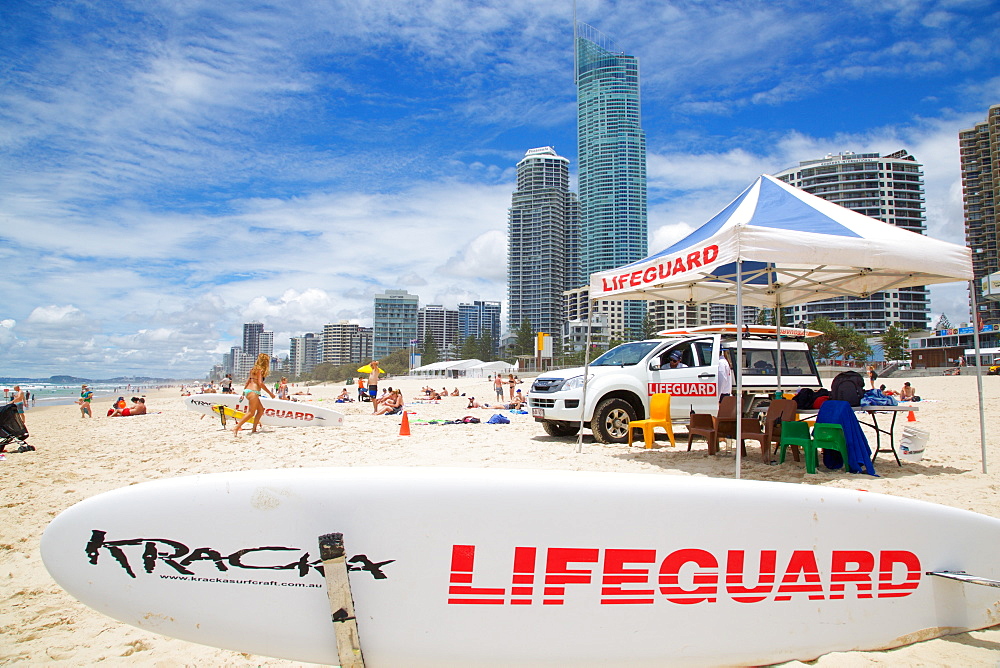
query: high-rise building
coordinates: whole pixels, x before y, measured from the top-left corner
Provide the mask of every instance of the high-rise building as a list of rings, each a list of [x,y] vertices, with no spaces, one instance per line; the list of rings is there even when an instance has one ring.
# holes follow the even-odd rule
[[[569,191],[569,160],[558,155],[552,147],[529,149],[517,166],[516,186],[508,214],[508,325],[511,331],[517,330],[525,320],[530,323],[533,333],[541,332],[558,335],[562,331],[563,315],[562,293],[571,287],[570,278],[578,274],[577,259],[571,251],[579,232],[579,204],[574,194]]]
[[[311,372],[320,363],[320,347],[321,337],[311,332],[298,337],[290,337],[289,372],[296,376]]]
[[[418,309],[418,318],[417,337],[421,342],[420,350],[426,351],[424,347],[429,339],[432,336],[441,360],[454,360],[458,339],[458,327],[459,311],[452,309],[448,309],[441,305],[428,305]]]
[[[372,353],[372,330],[346,321],[324,325],[322,340],[322,361],[336,366],[346,364],[358,363],[370,361]]]
[[[846,152],[800,163],[774,175],[779,179],[812,194],[868,216],[920,234],[926,230],[922,165],[904,149],[885,156],[875,153]],[[892,323],[903,329],[927,329],[930,308],[927,287],[917,286],[874,293],[867,298],[843,297],[821,300],[784,309],[785,323],[806,324],[820,317],[826,317],[838,325],[847,326],[866,334],[883,333]]]
[[[497,301],[485,301],[477,300],[470,303],[458,303],[458,341],[460,345],[466,341],[469,336],[482,337],[484,332],[488,332],[493,345],[492,353],[496,356],[500,340],[501,330],[501,303]]]
[[[243,325],[243,333],[242,352],[254,358],[259,354],[259,336],[263,331],[263,327],[262,323],[254,321]]]
[[[997,242],[1000,229],[996,205],[1000,198],[1000,104],[989,107],[986,121],[976,124],[974,128],[960,131],[959,137],[962,177],[966,243],[971,250],[975,283],[978,288],[984,277],[1000,270],[1000,256]],[[977,294],[978,318],[984,325],[1000,325],[1000,302],[984,300],[981,294]]]
[[[262,331],[258,336],[258,344],[257,349],[259,353],[267,354],[270,358],[274,356],[274,333],[270,331]]]
[[[387,290],[382,294],[374,295],[373,324],[373,358],[380,359],[397,350],[410,347],[412,341],[417,340],[417,326],[418,296],[409,294],[406,290]]]
[[[581,209],[580,272],[568,289],[585,285],[593,272],[615,268],[645,258],[648,252],[646,155],[645,135],[641,125],[639,70],[638,59],[619,50],[610,38],[587,24],[577,23],[575,27],[575,78],[577,89],[579,194]],[[630,301],[624,304],[621,327],[610,322],[611,331],[631,334],[641,330],[646,311],[645,302]]]

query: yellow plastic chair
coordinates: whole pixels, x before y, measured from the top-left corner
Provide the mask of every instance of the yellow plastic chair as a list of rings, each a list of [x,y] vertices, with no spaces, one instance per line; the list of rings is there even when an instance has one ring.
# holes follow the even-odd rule
[[[643,420],[630,421],[628,425],[628,446],[633,443],[633,429],[642,429],[646,449],[652,449],[654,438],[654,428],[658,426],[663,428],[667,433],[672,447],[676,447],[670,414],[670,393],[655,393],[650,398],[650,418]]]

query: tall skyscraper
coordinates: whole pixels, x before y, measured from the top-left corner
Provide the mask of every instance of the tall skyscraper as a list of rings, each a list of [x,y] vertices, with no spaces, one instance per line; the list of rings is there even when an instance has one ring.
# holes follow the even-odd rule
[[[263,331],[263,327],[262,323],[254,321],[255,322],[245,323],[243,327],[243,337],[242,352],[251,357],[256,358],[259,352],[259,336]]]
[[[409,348],[410,342],[417,339],[417,324],[418,296],[409,294],[406,290],[387,290],[382,294],[375,294],[374,299],[373,326],[373,358],[380,359],[401,348]]]
[[[823,159],[800,162],[799,166],[775,174],[776,178],[815,195],[870,217],[922,234],[926,228],[922,166],[905,149],[885,156],[875,153],[858,154],[851,152],[827,156]],[[842,297],[817,301],[785,309],[786,323],[809,323],[819,317],[825,317],[842,326],[849,326],[860,332],[871,334],[884,332],[893,322],[903,329],[927,329],[930,306],[927,287],[920,286],[877,292],[866,298]]]
[[[573,252],[579,232],[579,205],[576,197],[569,189],[569,160],[558,155],[552,147],[529,149],[517,166],[516,187],[508,214],[508,326],[512,332],[528,320],[534,333],[542,332],[557,335],[561,332],[563,319],[562,292],[570,288],[571,277],[578,275],[577,258]]]
[[[619,50],[610,38],[587,24],[577,23],[575,27],[575,78],[577,89],[579,192],[581,208],[580,272],[566,289],[583,286],[593,272],[615,268],[645,258],[648,250],[646,157],[645,135],[641,125],[639,70],[638,59]],[[612,322],[612,331],[638,331],[647,312],[644,302],[625,302],[622,327],[618,330]]]
[[[469,336],[481,337],[484,332],[488,332],[493,343],[493,354],[496,355],[500,340],[501,330],[501,303],[497,301],[485,301],[477,300],[471,303],[458,303],[458,341],[459,345],[465,342]]]
[[[959,133],[966,243],[972,252],[973,268],[976,287],[980,285],[982,278],[1000,270],[1000,256],[998,252],[998,219],[996,205],[1000,197],[1000,104],[990,107],[985,121]],[[978,307],[978,318],[985,324],[995,325],[1000,324],[1000,302],[985,300],[979,293],[976,299]]]

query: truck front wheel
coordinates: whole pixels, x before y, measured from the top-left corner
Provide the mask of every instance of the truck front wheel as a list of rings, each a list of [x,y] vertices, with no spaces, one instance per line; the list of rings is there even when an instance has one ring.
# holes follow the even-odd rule
[[[567,422],[546,420],[542,424],[544,430],[549,436],[558,437],[567,437],[574,436],[579,433],[579,423],[571,423]]]
[[[629,422],[636,419],[636,411],[628,401],[618,398],[609,398],[598,404],[591,425],[592,431],[596,440],[601,443],[607,444],[616,443],[624,443],[627,439]]]

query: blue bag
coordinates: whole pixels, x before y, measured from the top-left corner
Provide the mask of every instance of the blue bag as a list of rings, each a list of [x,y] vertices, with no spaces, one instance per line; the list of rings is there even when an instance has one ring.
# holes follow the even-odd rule
[[[500,414],[495,414],[486,422],[489,424],[509,424],[510,420],[504,416]]]

